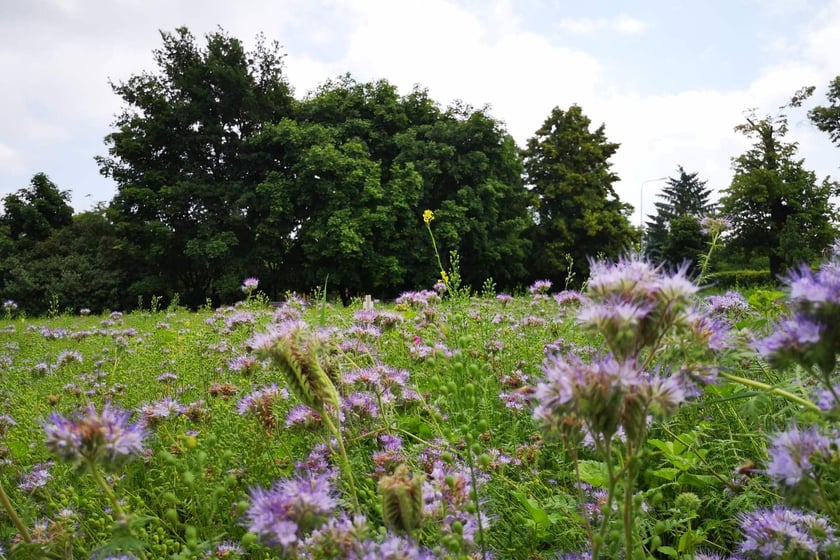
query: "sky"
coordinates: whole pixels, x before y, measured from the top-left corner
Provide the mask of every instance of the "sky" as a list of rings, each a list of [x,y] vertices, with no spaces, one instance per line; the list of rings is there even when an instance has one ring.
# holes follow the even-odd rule
[[[45,172],[59,188],[70,192],[73,209],[83,211],[114,198],[116,184],[100,175],[94,156],[108,154],[104,140],[123,104],[110,85],[146,71],[156,72],[152,51],[161,46],[160,32],[186,25],[203,46],[205,34],[221,28],[251,47],[260,33],[283,46],[286,76],[299,99],[327,80],[348,73],[359,82],[385,79],[406,93],[419,84],[444,107],[459,99],[477,108],[487,106],[522,148],[555,108],[578,104],[596,127],[604,124],[607,139],[621,145],[611,162],[620,180],[614,186],[620,198],[636,209],[630,220],[639,224],[639,206],[650,215],[666,177],[676,177],[678,164],[707,182],[715,197],[732,182],[731,160],[750,147],[747,139],[733,130],[751,107],[759,116],[772,115],[803,85],[817,86],[805,108],[789,111],[789,140],[799,142],[799,157],[820,177],[840,178],[840,149],[807,120],[807,107],[826,103],[827,84],[840,73],[840,0],[408,0],[0,0],[0,197],[26,187],[35,173]]]

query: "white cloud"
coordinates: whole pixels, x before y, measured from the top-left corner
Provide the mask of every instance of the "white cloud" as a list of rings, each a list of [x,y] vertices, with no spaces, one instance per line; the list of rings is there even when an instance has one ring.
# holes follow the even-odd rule
[[[21,171],[20,158],[20,154],[13,148],[7,145],[0,143],[0,171],[11,173],[16,173]]]
[[[647,26],[643,21],[626,15],[621,15],[611,18],[568,18],[562,19],[555,24],[556,29],[564,32],[581,35],[589,35],[603,31],[610,31],[630,35],[641,34],[646,30]]]

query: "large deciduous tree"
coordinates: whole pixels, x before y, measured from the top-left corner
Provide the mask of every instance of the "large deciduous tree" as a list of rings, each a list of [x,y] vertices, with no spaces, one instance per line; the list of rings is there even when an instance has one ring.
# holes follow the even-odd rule
[[[116,180],[118,192],[112,203],[124,237],[131,242],[126,252],[140,265],[133,272],[131,290],[141,294],[164,287],[183,293],[189,303],[200,303],[210,294],[224,294],[237,288],[242,277],[252,271],[246,266],[254,247],[254,230],[263,210],[255,193],[257,184],[264,179],[266,167],[274,164],[247,153],[246,142],[267,124],[291,115],[294,101],[283,73],[282,56],[277,45],[267,45],[261,38],[253,51],[247,51],[240,41],[220,31],[206,35],[206,46],[201,48],[186,28],[179,28],[174,33],[162,32],[163,46],[153,52],[158,72],[145,72],[111,86],[126,104],[114,123],[116,131],[107,136],[109,157],[97,157],[102,173]]]
[[[614,155],[620,145],[607,140],[604,124],[591,131],[590,120],[576,104],[565,111],[557,107],[528,143],[524,153],[524,166],[527,182],[538,199],[535,211],[536,224],[533,229],[534,248],[530,265],[532,274],[560,283],[568,274],[568,256],[573,261],[573,271],[581,281],[588,276],[588,259],[598,256],[613,257],[632,246],[635,234],[628,218],[632,206],[620,201],[613,187],[618,177],[611,169],[610,157]]]
[[[760,254],[768,259],[771,274],[776,277],[798,262],[815,260],[836,235],[835,224],[837,213],[829,198],[838,194],[838,184],[827,179],[818,182],[815,173],[806,169],[802,159],[796,159],[798,144],[783,141],[789,129],[784,106],[779,114],[760,119],[751,111],[747,113],[746,122],[735,128],[753,141],[752,147],[745,153],[733,160],[734,176],[721,201],[722,212],[732,220],[733,226],[729,246],[749,258]],[[791,106],[797,105],[795,97]]]
[[[657,196],[663,200],[655,202],[657,212],[647,224],[644,246],[645,254],[653,260],[679,265],[686,261],[696,264],[700,252],[705,248],[708,238],[701,230],[700,219],[713,211],[715,205],[709,202],[711,191],[706,186],[706,181],[699,180],[697,172],[687,174],[682,166],[678,166],[679,177],[669,177],[666,185]]]
[[[523,185],[517,148],[502,126],[483,111],[457,105],[444,111],[419,88],[402,97],[389,82],[358,83],[349,76],[326,82],[300,103],[295,117],[269,126],[253,141],[255,152],[278,164],[257,189],[269,200],[269,210],[259,230],[259,239],[274,239],[277,280],[300,289],[322,283],[328,275],[332,288],[354,292],[363,290],[388,295],[403,289],[430,285],[440,276],[421,218],[424,209],[434,210],[438,217],[434,226],[442,252],[457,250],[461,253],[461,272],[465,282],[477,286],[489,276],[504,285],[512,285],[525,275],[522,264],[528,243],[522,234],[528,223],[529,196]]]

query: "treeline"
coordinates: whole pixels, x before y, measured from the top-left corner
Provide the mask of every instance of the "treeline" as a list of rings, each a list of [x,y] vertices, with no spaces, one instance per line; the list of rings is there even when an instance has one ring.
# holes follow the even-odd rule
[[[349,75],[327,82],[303,98],[295,98],[287,80],[279,47],[261,40],[248,52],[240,41],[220,31],[207,36],[203,46],[184,28],[162,35],[162,47],[154,52],[157,69],[111,85],[124,105],[105,141],[109,155],[96,157],[102,173],[116,182],[117,194],[109,204],[73,216],[68,194],[39,173],[28,187],[6,197],[0,224],[0,297],[13,300],[29,314],[40,314],[51,308],[128,309],[157,297],[193,306],[239,300],[242,278],[256,276],[268,297],[279,298],[286,290],[307,291],[326,282],[331,292],[391,297],[406,289],[428,287],[441,275],[421,217],[426,208],[435,212],[434,233],[443,258],[457,251],[462,282],[477,288],[490,277],[501,288],[512,288],[544,277],[559,285],[586,280],[589,256],[612,257],[639,245],[641,232],[628,222],[631,206],[620,201],[612,186],[618,179],[608,160],[620,146],[608,140],[604,125],[595,128],[580,107],[555,108],[523,150],[485,109],[458,104],[444,108],[419,87],[402,96],[387,80],[360,84]],[[660,217],[651,247],[661,250],[674,227],[672,219],[690,217],[696,223],[715,208],[709,204],[674,214],[673,199],[664,201],[670,214]],[[836,104],[825,108],[821,128],[836,131]],[[812,191],[799,179],[795,195],[813,211]],[[830,231],[833,226],[833,209],[827,199],[821,214]],[[768,118],[775,139],[784,135],[777,119]],[[776,163],[794,155],[780,143]],[[808,245],[818,252],[833,231]],[[756,125],[757,142],[774,150]],[[650,253],[657,258],[681,256]]]

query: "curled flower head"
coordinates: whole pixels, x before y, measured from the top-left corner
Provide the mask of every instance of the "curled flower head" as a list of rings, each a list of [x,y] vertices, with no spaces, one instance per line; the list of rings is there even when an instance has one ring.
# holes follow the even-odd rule
[[[129,423],[130,412],[114,408],[107,403],[99,413],[91,402],[86,410],[70,418],[55,413],[42,423],[46,436],[46,445],[51,452],[61,459],[78,464],[88,461],[105,461],[116,462],[129,459],[143,451],[144,428],[138,423]]]
[[[807,369],[816,367],[828,378],[834,373],[840,353],[840,258],[836,253],[815,272],[806,264],[789,273],[786,281],[790,289],[788,305],[793,313],[793,317],[784,319],[774,330],[773,334],[758,344],[759,349],[770,362],[779,367],[786,367],[795,364]]]
[[[424,223],[428,226],[435,218],[434,213],[430,210],[428,209],[423,212],[423,219]]]
[[[339,407],[338,393],[333,382],[324,369],[319,359],[319,353],[326,343],[320,333],[310,331],[303,321],[288,321],[272,327],[267,333],[257,335],[249,341],[249,346],[254,349],[259,357],[266,358],[282,372],[290,389],[303,404],[317,411],[323,411],[328,404],[336,411]]]

